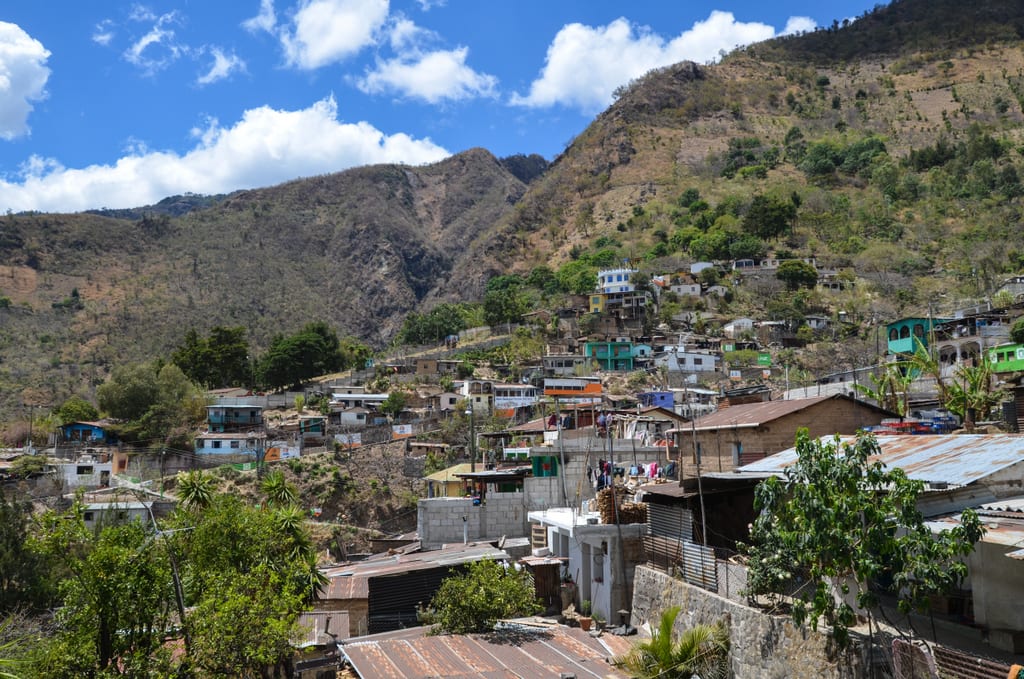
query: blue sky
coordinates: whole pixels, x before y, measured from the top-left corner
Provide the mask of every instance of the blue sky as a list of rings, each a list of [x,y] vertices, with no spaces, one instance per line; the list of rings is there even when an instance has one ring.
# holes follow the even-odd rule
[[[655,67],[687,59],[706,64],[735,46],[855,17],[876,4],[875,0],[776,0],[643,0],[631,3],[589,0],[161,0],[143,4],[96,0],[10,2],[0,9],[0,212],[31,210],[61,212],[146,205],[179,193],[224,193],[375,163],[427,164],[472,147],[485,147],[498,156],[536,152],[552,160],[611,100],[615,88]]]

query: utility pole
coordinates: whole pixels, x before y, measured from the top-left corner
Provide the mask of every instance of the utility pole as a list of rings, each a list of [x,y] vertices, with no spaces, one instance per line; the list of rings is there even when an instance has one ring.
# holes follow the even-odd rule
[[[469,416],[470,430],[470,443],[471,465],[471,473],[475,473],[476,451],[476,441],[475,424],[474,411],[472,399],[472,395],[470,395],[469,406],[465,413]]]

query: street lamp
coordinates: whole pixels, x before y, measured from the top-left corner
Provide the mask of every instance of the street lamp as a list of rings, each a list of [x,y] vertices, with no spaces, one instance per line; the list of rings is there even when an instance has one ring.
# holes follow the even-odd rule
[[[470,441],[471,463],[471,473],[475,473],[476,445],[474,412],[472,400],[470,400],[469,405],[465,413],[469,417],[470,429]]]

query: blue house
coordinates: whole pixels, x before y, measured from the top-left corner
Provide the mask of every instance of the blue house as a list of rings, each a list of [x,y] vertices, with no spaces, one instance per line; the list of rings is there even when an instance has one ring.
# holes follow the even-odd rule
[[[670,411],[674,411],[674,394],[670,391],[650,391],[636,394],[642,407],[658,407],[666,409]]]
[[[262,429],[263,423],[261,406],[249,405],[213,405],[207,407],[207,419],[210,432],[235,432]]]
[[[116,445],[118,441],[116,435],[107,431],[105,422],[83,422],[69,423],[61,426],[60,430],[64,441],[69,441],[97,445]]]

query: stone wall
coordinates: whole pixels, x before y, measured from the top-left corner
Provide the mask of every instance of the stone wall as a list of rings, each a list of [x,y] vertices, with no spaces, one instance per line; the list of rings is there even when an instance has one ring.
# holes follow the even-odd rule
[[[669,606],[678,605],[682,609],[676,623],[677,633],[696,624],[711,624],[724,619],[729,623],[731,644],[730,662],[732,675],[738,679],[776,679],[809,677],[832,679],[849,679],[857,676],[858,664],[851,655],[838,662],[829,659],[824,635],[796,627],[789,617],[769,615],[688,584],[647,566],[638,566],[635,573],[631,621],[637,626],[649,621],[656,626],[659,614]]]

